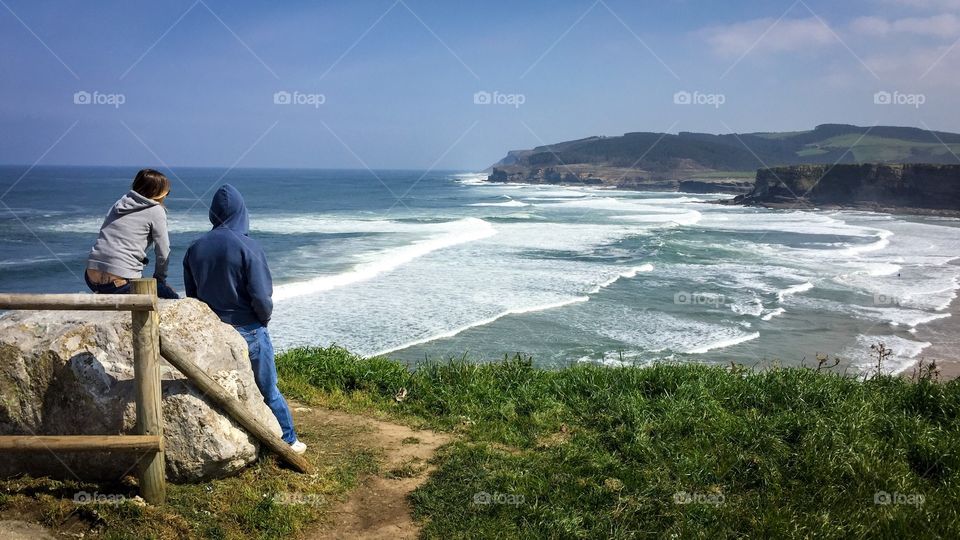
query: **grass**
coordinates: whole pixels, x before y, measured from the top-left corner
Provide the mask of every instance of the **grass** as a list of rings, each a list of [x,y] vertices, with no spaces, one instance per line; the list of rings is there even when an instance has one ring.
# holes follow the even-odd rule
[[[941,156],[960,151],[960,145],[954,144],[942,144],[938,142],[925,143],[870,135],[864,136],[857,134],[847,134],[828,138],[818,143],[822,149],[845,149],[850,148],[856,161],[861,162],[899,161],[903,162],[918,161],[914,154],[918,148],[933,155]],[[807,154],[797,153],[800,155],[811,155]]]
[[[413,373],[404,364],[384,358],[360,358],[340,347],[290,350],[277,356],[282,390],[289,397],[308,403],[386,417],[457,434],[433,461],[434,473],[411,497],[426,538],[560,538],[761,537],[765,538],[956,537],[960,529],[960,382],[937,383],[928,364],[917,380],[877,375],[864,380],[828,373],[829,358],[818,358],[819,368],[773,368],[762,371],[694,365],[611,368],[583,364],[557,370],[541,370],[522,357],[486,364],[455,361],[425,365]],[[132,499],[137,490],[132,484],[108,485],[23,477],[0,482],[0,519],[27,519],[69,535],[111,539],[154,538],[291,538],[326,518],[332,505],[357,483],[357,477],[378,470],[378,458],[363,444],[364,434],[321,422],[297,426],[319,472],[301,476],[278,466],[273,458],[262,459],[236,477],[195,484],[168,486],[168,504],[152,508]],[[419,474],[429,465],[414,458],[381,473],[399,481]],[[74,495],[80,491],[124,496],[118,504],[74,504]]]
[[[300,436],[313,448],[308,457],[318,469],[314,475],[301,475],[279,465],[274,457],[263,458],[237,476],[194,484],[168,484],[167,503],[160,506],[147,506],[136,499],[137,490],[132,480],[126,483],[108,484],[24,477],[4,480],[0,484],[0,519],[14,519],[38,522],[58,533],[81,537],[123,540],[204,538],[209,539],[268,539],[289,538],[325,517],[332,506],[355,485],[359,476],[377,470],[378,457],[361,444],[362,434],[342,432],[319,432],[310,426],[300,425]],[[99,495],[99,501],[108,498],[114,502],[75,504],[75,499],[82,493]]]
[[[642,368],[609,368],[585,365],[552,371],[537,369],[524,357],[483,365],[458,361],[427,365],[412,373],[403,364],[382,358],[361,359],[340,348],[290,350],[277,358],[284,392],[306,401],[348,409],[374,411],[461,435],[439,455],[434,476],[413,494],[416,516],[423,521],[425,537],[446,538],[500,537],[631,538],[674,536],[839,537],[952,536],[960,532],[960,383],[878,376],[863,380],[801,368],[780,368],[757,372],[700,365],[658,365]],[[401,388],[407,390],[404,400],[395,399]]]

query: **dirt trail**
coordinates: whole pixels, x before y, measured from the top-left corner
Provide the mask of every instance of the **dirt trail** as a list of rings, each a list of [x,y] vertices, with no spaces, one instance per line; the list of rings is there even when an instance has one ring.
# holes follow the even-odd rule
[[[297,424],[307,424],[312,429],[321,430],[335,427],[358,431],[364,445],[382,452],[383,461],[379,474],[362,479],[346,501],[334,508],[331,514],[332,523],[328,522],[304,535],[307,540],[354,538],[389,539],[417,538],[420,529],[413,520],[408,495],[425,481],[431,469],[428,463],[438,448],[451,440],[449,436],[428,430],[416,430],[406,426],[358,415],[291,404]]]

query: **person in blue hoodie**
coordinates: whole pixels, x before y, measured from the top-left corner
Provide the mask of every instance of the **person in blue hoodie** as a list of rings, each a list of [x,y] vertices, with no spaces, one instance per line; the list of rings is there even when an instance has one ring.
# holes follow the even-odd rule
[[[189,246],[183,261],[184,282],[187,296],[203,301],[226,323],[234,326],[247,342],[254,376],[265,402],[275,415],[282,429],[282,437],[298,454],[306,452],[306,445],[297,439],[289,406],[278,389],[274,350],[267,327],[272,314],[272,279],[264,251],[256,241],[249,237],[249,217],[244,201],[239,191],[230,184],[225,184],[214,195],[208,215],[214,228]]]

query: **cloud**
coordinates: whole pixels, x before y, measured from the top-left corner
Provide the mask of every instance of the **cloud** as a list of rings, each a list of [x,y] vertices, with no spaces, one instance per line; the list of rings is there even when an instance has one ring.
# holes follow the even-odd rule
[[[870,16],[858,17],[852,21],[851,28],[855,33],[871,36],[887,36],[891,34],[910,34],[948,38],[954,38],[960,36],[960,17],[950,14],[940,14],[928,17],[912,17],[897,19],[887,19],[880,17]]]
[[[907,87],[917,87],[942,88],[947,87],[958,88],[960,81],[955,75],[960,69],[960,47],[938,46],[937,47],[913,48],[887,53],[870,55],[864,60],[872,69],[882,76],[884,81],[894,81]]]
[[[923,10],[937,10],[960,11],[960,0],[884,0],[882,3]]]
[[[756,19],[727,25],[710,27],[699,32],[717,55],[735,58],[749,53],[754,54],[789,52],[798,51],[835,44],[836,38],[833,32],[826,24],[816,17],[798,19],[787,19],[777,20],[772,18]]]

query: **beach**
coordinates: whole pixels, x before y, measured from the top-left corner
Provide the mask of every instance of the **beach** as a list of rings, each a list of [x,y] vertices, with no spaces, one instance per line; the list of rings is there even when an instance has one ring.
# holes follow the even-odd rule
[[[950,380],[960,377],[960,324],[960,297],[953,300],[949,308],[950,317],[939,319],[917,329],[917,338],[932,344],[923,351],[920,357],[927,361],[936,361],[940,371],[941,380]],[[908,377],[912,375],[914,368],[909,368],[902,373]]]

